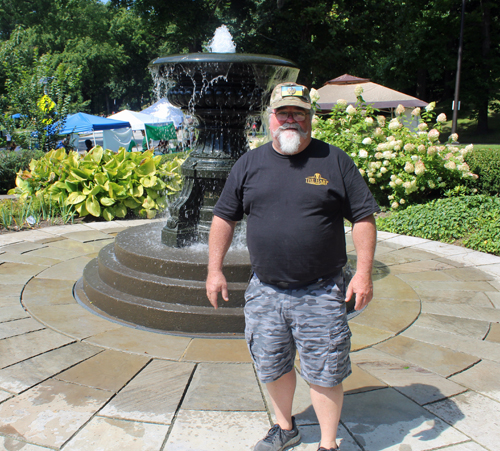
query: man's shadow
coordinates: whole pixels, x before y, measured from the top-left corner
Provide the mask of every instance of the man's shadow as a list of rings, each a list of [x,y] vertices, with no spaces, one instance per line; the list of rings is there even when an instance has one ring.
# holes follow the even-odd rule
[[[365,387],[361,390],[346,391],[337,440],[342,443],[342,451],[382,451],[390,448],[405,451],[429,449],[461,442],[467,439],[464,435],[450,427],[448,423],[438,417],[407,395],[414,393],[425,394],[437,403],[448,398],[434,386],[423,384],[413,384],[406,386],[382,387]],[[294,415],[301,431],[303,445],[319,443],[320,433],[317,419],[313,407],[309,406]],[[455,422],[465,417],[453,400],[447,399],[447,408]]]

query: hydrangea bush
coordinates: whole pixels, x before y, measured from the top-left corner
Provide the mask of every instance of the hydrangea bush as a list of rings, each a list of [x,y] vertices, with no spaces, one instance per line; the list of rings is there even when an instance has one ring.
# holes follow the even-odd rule
[[[401,104],[396,109],[393,119],[380,115],[362,99],[362,87],[358,85],[355,90],[357,101],[356,106],[348,105],[345,100],[339,100],[328,117],[315,117],[313,124],[313,137],[317,138],[341,148],[351,156],[380,206],[393,209],[399,209],[411,204],[423,203],[429,200],[441,197],[449,190],[461,190],[466,181],[477,178],[464,160],[464,156],[473,150],[473,145],[462,148],[457,147],[458,134],[450,135],[446,143],[440,143],[442,125],[446,120],[445,114],[436,115],[434,111],[435,103],[431,103],[423,110],[416,108],[411,113],[413,118],[418,118],[419,124],[415,130],[406,122],[405,109]]]

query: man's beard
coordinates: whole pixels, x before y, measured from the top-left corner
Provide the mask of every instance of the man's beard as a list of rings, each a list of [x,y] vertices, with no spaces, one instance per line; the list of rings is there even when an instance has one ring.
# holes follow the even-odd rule
[[[280,146],[280,150],[282,154],[289,155],[293,155],[299,152],[299,148],[301,143],[301,138],[307,138],[308,134],[301,129],[299,124],[293,124],[285,123],[273,132],[273,136],[277,138]]]

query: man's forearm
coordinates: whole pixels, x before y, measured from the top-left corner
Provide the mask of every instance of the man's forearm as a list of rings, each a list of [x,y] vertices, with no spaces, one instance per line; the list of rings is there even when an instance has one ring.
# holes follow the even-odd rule
[[[356,272],[363,274],[371,274],[372,270],[376,243],[376,227],[375,220],[373,215],[370,215],[354,223],[352,230],[352,236],[357,256],[357,267]]]
[[[223,261],[232,241],[236,222],[225,220],[217,216],[214,216],[212,222],[209,238],[209,258],[208,271],[222,271]]]

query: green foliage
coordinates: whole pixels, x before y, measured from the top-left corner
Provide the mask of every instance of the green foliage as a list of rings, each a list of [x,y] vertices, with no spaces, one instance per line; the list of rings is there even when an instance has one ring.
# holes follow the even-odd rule
[[[9,190],[15,187],[17,173],[21,170],[28,170],[30,161],[33,159],[41,158],[43,156],[43,152],[38,150],[23,150],[15,152],[8,150],[2,150],[0,153],[0,194],[5,194]]]
[[[19,230],[36,228],[42,222],[47,222],[51,224],[65,224],[74,220],[75,212],[68,207],[61,207],[50,198],[29,197],[24,199],[6,199],[0,201],[0,228],[4,228],[8,230]]]
[[[404,114],[405,110],[400,104],[396,110],[396,117],[390,120],[380,115],[376,117],[376,111],[364,102],[361,96],[362,88],[358,85],[356,94],[358,99],[356,106],[348,105],[346,101],[338,100],[328,119],[314,118],[313,136],[341,148],[351,156],[380,206],[395,209],[413,204],[426,202],[431,199],[444,196],[445,191],[476,177],[464,161],[464,156],[473,149],[471,145],[463,149],[451,144],[456,137],[450,137],[447,145],[442,145],[439,141],[441,123],[447,119],[444,114],[434,119],[434,103],[429,104],[424,112],[417,108],[412,111],[411,119],[419,126],[413,130],[414,125],[407,120]]]
[[[472,172],[479,176],[478,180],[472,186],[478,193],[483,194],[497,195],[500,194],[500,151],[497,149],[475,149],[466,155],[465,160],[469,166]]]
[[[159,210],[166,208],[166,196],[178,191],[181,185],[179,170],[182,161],[176,158],[161,164],[161,156],[155,157],[152,151],[144,152],[127,152],[122,147],[117,154],[97,146],[82,157],[75,152],[66,153],[65,149],[52,150],[39,160],[33,160],[30,164],[30,171],[20,171],[16,180],[17,189],[11,190],[11,194],[19,194],[23,198],[30,196],[54,199],[61,208],[70,206],[81,217],[89,214],[109,221],[116,217],[124,218],[129,211],[152,219]]]
[[[402,211],[394,212],[388,217],[377,219],[377,227],[381,230],[450,243],[458,241],[461,245],[476,250],[500,255],[500,198],[483,195],[476,195],[434,200],[424,205],[413,205]]]

